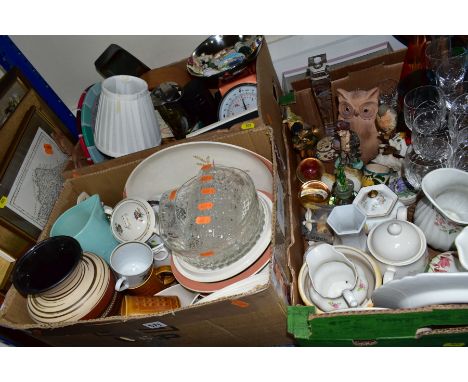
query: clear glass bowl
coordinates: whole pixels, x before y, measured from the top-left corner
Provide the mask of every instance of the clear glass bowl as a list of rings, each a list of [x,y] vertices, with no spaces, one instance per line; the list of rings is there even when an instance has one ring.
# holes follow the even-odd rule
[[[215,269],[224,267],[236,261],[246,254],[254,245],[258,239],[264,224],[265,215],[258,198],[256,189],[250,176],[245,172],[236,168],[210,165],[205,165],[198,175],[188,181],[177,190],[169,191],[161,196],[159,216],[160,222],[160,235],[166,246],[173,251],[173,255],[198,268],[207,269]]]
[[[410,145],[406,153],[403,163],[404,174],[409,183],[418,191],[421,187],[421,182],[424,176],[431,171],[439,168],[443,168],[448,167],[448,160],[445,158],[439,158],[431,157],[427,158],[420,155],[415,151],[412,145]]]

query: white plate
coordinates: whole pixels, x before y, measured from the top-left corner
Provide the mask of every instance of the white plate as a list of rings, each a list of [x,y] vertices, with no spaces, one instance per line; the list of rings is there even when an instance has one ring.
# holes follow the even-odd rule
[[[258,286],[262,286],[268,283],[270,273],[269,272],[269,268],[267,267],[259,273],[248,277],[248,278],[232,284],[213,293],[195,302],[195,304],[204,303],[216,300],[222,298],[230,296],[242,294],[247,292],[257,287]]]
[[[258,240],[248,253],[233,263],[222,268],[211,270],[198,268],[182,260],[173,254],[173,262],[178,271],[184,276],[194,281],[205,282],[215,282],[227,279],[240,273],[253,264],[263,253],[269,245],[271,241],[272,227],[271,228],[272,216],[272,202],[267,196],[260,192],[258,192],[259,200],[261,205],[264,210],[264,225]]]
[[[257,189],[273,192],[272,163],[259,155],[241,147],[225,143],[200,141],[180,144],[172,146],[157,152],[140,163],[132,172],[128,178],[125,187],[125,193],[127,197],[138,197],[148,200],[156,200],[164,192],[178,188],[185,182],[198,174],[202,166],[209,163],[238,168],[247,172],[251,177]]]
[[[416,308],[429,305],[446,304],[461,304],[468,303],[468,272],[461,272],[459,273],[424,273],[413,276],[408,276],[401,279],[390,281],[374,291],[372,298],[375,307],[379,307],[395,309],[410,308]]]
[[[185,288],[180,284],[176,284],[165,289],[154,295],[157,296],[177,296],[179,299],[181,309],[182,308],[189,306],[195,303],[200,296],[200,294],[192,291]]]

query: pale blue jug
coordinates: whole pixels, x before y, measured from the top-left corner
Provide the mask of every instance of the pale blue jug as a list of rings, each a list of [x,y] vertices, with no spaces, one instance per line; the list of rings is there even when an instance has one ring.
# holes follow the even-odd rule
[[[111,254],[114,248],[120,244],[114,237],[111,230],[109,221],[104,211],[99,195],[93,195],[64,212],[56,221],[53,225],[51,231],[50,236],[55,236],[64,235],[73,237],[78,241],[85,252],[91,252],[102,258],[109,264]]]

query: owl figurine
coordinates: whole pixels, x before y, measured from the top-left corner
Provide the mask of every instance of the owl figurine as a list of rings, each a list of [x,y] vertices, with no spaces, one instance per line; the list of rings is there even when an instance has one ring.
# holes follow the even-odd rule
[[[368,91],[358,90],[348,92],[343,89],[337,89],[339,114],[338,118],[349,122],[352,130],[359,136],[360,143],[361,158],[365,165],[371,160],[377,156],[380,142],[378,138],[379,134],[375,122],[378,110],[379,88],[376,87]]]

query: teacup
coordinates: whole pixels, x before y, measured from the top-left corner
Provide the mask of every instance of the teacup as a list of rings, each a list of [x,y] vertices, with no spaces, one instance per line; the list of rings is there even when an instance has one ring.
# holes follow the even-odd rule
[[[387,184],[393,171],[393,170],[386,166],[380,164],[374,163],[370,163],[365,165],[363,169],[362,185],[367,186],[379,184]]]
[[[110,263],[111,267],[116,274],[117,278],[115,286],[115,290],[120,291],[141,286],[150,276],[153,268],[155,248],[154,250],[146,244],[136,241],[132,241],[123,243],[117,246],[112,253],[110,259]]]
[[[152,267],[151,273],[148,277],[142,284],[132,288],[128,288],[128,293],[132,295],[139,295],[152,296],[161,291],[169,287],[175,282],[175,278],[171,271],[171,267],[166,265],[167,266]]]
[[[140,198],[127,198],[120,201],[113,209],[107,206],[105,208],[106,214],[110,216],[110,224],[114,237],[121,242],[135,241],[146,242],[150,240],[159,233],[157,217],[151,205],[146,201]]]
[[[330,244],[320,244],[316,246],[308,249],[306,256],[306,261],[312,286],[310,293],[311,298],[314,304],[320,309],[324,311],[329,311],[346,307],[341,303],[345,302],[348,307],[356,307],[363,303],[366,298],[368,285],[362,270],[358,272],[354,263],[349,260],[341,253],[336,250]]]

